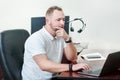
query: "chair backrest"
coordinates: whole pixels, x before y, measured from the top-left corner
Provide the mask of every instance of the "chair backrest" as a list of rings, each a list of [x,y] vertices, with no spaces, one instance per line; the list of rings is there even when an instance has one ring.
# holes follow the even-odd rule
[[[46,22],[45,21],[45,17],[32,17],[31,20],[31,34],[35,32],[43,27],[43,24],[44,26]],[[69,16],[65,16],[65,27],[64,27],[66,32],[69,34],[69,23],[66,21],[69,21]]]
[[[26,40],[29,36],[29,35],[28,31],[27,31],[23,29],[16,29],[14,30],[10,30],[4,31],[0,33],[0,62],[3,72],[4,80],[22,80],[21,73],[22,66],[23,62],[24,50],[24,44]]]

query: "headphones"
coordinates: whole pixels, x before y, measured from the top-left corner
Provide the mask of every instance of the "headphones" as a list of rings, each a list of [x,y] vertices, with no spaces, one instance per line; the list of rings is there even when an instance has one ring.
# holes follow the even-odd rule
[[[79,20],[82,24],[82,27],[76,32],[80,33],[85,29],[86,25],[82,19],[83,18],[76,18],[70,21],[67,22],[70,23],[70,31],[73,32],[74,32],[74,28],[72,26],[72,22],[75,21]]]

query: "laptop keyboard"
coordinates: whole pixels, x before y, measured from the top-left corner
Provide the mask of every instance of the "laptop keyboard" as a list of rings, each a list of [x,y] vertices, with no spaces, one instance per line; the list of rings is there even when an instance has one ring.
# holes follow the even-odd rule
[[[90,70],[83,70],[80,72],[77,73],[83,74],[95,76],[99,76],[101,71],[100,69],[97,69],[95,70],[90,71],[92,70],[88,71]]]

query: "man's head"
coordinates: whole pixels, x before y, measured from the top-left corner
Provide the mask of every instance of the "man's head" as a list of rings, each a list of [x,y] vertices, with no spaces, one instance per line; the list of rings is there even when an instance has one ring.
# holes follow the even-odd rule
[[[64,28],[65,17],[63,12],[62,8],[61,8],[57,6],[53,6],[49,8],[48,9],[46,13],[46,25],[49,25],[50,28],[55,31],[57,30],[57,27]]]

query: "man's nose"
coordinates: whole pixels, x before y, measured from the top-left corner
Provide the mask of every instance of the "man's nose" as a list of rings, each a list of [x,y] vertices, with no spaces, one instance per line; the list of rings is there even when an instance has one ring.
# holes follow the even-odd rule
[[[64,27],[65,21],[61,20],[61,25],[63,25]]]

